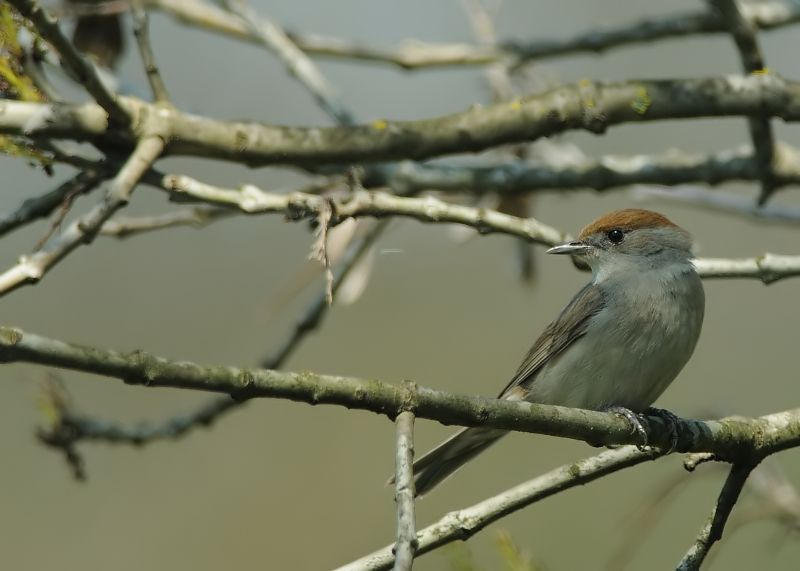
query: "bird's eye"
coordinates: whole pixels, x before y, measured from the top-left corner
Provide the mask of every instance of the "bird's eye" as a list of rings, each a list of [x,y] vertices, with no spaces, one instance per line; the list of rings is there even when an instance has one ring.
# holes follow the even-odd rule
[[[607,237],[610,242],[614,244],[618,244],[622,242],[624,238],[624,232],[620,229],[616,228],[611,230],[607,233]]]

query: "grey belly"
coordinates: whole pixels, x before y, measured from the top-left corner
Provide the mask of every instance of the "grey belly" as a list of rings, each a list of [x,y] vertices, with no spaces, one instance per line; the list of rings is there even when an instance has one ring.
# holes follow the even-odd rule
[[[642,411],[653,403],[677,376],[693,352],[700,324],[691,319],[681,319],[674,315],[661,319],[643,320],[634,327],[624,331],[602,313],[586,333],[541,369],[532,383],[526,401],[597,410],[603,410],[612,406],[623,406],[637,412]]]

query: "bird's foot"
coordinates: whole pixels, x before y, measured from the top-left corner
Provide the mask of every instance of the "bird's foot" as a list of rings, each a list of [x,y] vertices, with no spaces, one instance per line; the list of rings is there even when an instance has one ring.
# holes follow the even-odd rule
[[[667,452],[669,454],[673,452],[677,447],[679,440],[679,420],[677,416],[669,410],[652,407],[650,407],[645,410],[645,414],[656,417],[662,420],[666,425],[670,435],[670,446]]]
[[[636,445],[640,450],[644,449],[648,444],[648,440],[647,431],[642,422],[642,417],[629,409],[621,406],[613,406],[606,409],[606,412],[610,412],[618,415],[628,421],[631,427],[631,433],[638,433],[642,439],[642,444]]]

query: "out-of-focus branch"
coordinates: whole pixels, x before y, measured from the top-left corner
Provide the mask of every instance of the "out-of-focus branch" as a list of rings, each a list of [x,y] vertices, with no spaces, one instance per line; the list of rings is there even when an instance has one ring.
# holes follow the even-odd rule
[[[54,443],[70,457],[77,454],[75,444],[84,440],[141,446],[161,440],[178,438],[197,428],[209,426],[225,414],[236,409],[245,403],[245,399],[235,399],[225,395],[214,397],[188,413],[179,414],[158,422],[145,422],[130,426],[77,413],[70,409],[59,410],[58,421],[39,436],[46,442]],[[320,325],[329,308],[325,293],[321,293],[312,301],[273,352],[261,359],[261,366],[267,369],[279,369],[306,337]],[[333,292],[336,293],[349,274],[387,228],[390,220],[381,220],[352,243],[334,270]]]
[[[131,0],[131,8],[133,17],[134,31],[142,61],[155,102],[166,103],[170,100],[166,86],[161,75],[153,52],[149,34],[149,21],[147,12],[144,7],[142,0]]]
[[[131,236],[158,230],[183,226],[189,226],[197,228],[201,228],[212,222],[232,216],[236,212],[225,208],[203,207],[184,209],[157,215],[136,217],[119,217],[106,221],[102,226],[98,234],[123,239]]]
[[[479,46],[465,43],[445,44],[409,40],[395,48],[380,48],[352,40],[302,33],[289,34],[291,38],[301,50],[311,55],[395,65],[408,70],[446,66],[481,65],[507,60],[518,62],[584,53],[598,53],[612,48],[694,35],[725,33],[727,28],[722,18],[714,11],[704,10],[648,18],[618,27],[601,30],[593,29],[565,39],[505,42],[490,46]],[[241,21],[204,0],[147,0],[148,5],[165,12],[185,23],[255,43],[259,42],[258,37]],[[742,8],[745,19],[760,29],[772,29],[800,22],[800,6],[793,2],[759,2],[745,4]]]
[[[143,139],[110,184],[104,198],[87,213],[71,223],[63,230],[49,239],[39,250],[27,256],[23,256],[17,264],[0,275],[0,297],[21,286],[38,282],[46,272],[77,247],[90,242],[106,220],[127,203],[131,193],[141,177],[159,156],[164,147],[164,140],[158,135]]]
[[[260,366],[268,369],[280,367],[303,339],[311,332],[318,328],[329,307],[326,292],[323,292],[307,307],[300,318],[294,324],[284,341],[271,353],[260,360]],[[341,285],[357,264],[370,250],[389,225],[390,220],[381,220],[351,244],[343,258],[334,270],[333,292],[334,296]]]
[[[226,122],[166,109],[132,98],[124,98],[124,105],[134,117],[132,133],[124,133],[109,126],[101,109],[92,104],[61,105],[6,101],[0,117],[0,132],[37,138],[59,137],[94,142],[100,146],[129,144],[141,136],[145,117],[156,116],[170,136],[166,151],[173,155],[208,157],[252,165],[278,164],[319,167],[323,164],[347,164],[402,159],[423,159],[453,153],[475,152],[505,144],[529,141],[575,129],[583,129],[599,133],[611,126],[630,122],[744,115],[778,116],[788,121],[800,120],[800,83],[786,81],[773,74],[742,77],[600,83],[584,82],[551,90],[545,93],[432,119],[413,121],[375,121],[370,124],[352,127],[281,127],[252,122]]]
[[[695,571],[699,570],[713,544],[721,539],[724,527],[733,508],[736,503],[748,477],[758,463],[744,462],[742,463],[735,463],[732,467],[720,493],[717,502],[707,523],[700,532],[695,542],[677,566],[677,571]]]
[[[227,366],[205,366],[186,361],[173,361],[138,350],[128,353],[67,343],[8,327],[0,327],[0,362],[26,362],[74,370],[123,380],[127,384],[155,387],[167,387],[224,393],[237,399],[278,398],[314,404],[333,404],[394,417],[405,410],[413,409],[416,417],[465,426],[484,426],[509,430],[539,433],[587,441],[600,445],[641,443],[639,435],[631,432],[629,422],[615,414],[517,401],[511,401],[453,394],[407,383],[402,387],[375,380],[317,374],[309,372],[296,373],[264,369],[249,369]],[[715,421],[678,419],[678,443],[673,448],[672,431],[659,417],[650,417],[647,424],[648,442],[655,447],[682,452],[713,452],[718,460],[734,462],[755,461],[775,452],[800,445],[800,408],[756,418],[731,417]]]
[[[632,196],[637,199],[652,200],[685,204],[718,212],[733,214],[767,223],[781,223],[796,226],[800,221],[800,208],[785,205],[767,204],[762,207],[757,206],[752,199],[745,197],[694,187],[679,187],[668,189],[649,186],[633,188]]]
[[[480,194],[492,192],[504,193],[549,192],[566,190],[589,189],[600,191],[617,190],[621,187],[637,184],[648,184],[670,186],[691,183],[715,185],[731,181],[759,180],[758,164],[749,147],[710,154],[694,154],[674,149],[658,155],[606,156],[597,159],[581,158],[566,164],[553,165],[545,162],[516,160],[485,165],[419,165],[404,163],[392,171],[389,184],[406,188]],[[800,151],[782,142],[777,148],[779,159],[775,168],[776,184],[785,185],[800,184]]]
[[[748,20],[743,11],[743,5],[736,0],[710,0],[711,5],[721,14],[732,36],[740,55],[744,71],[748,73],[768,73],[762,52],[756,36],[756,27]],[[770,121],[767,117],[752,116],[748,120],[748,124],[756,158],[758,163],[762,188],[758,203],[763,206],[776,187],[772,170],[773,166],[775,145],[773,131]]]
[[[283,29],[271,20],[253,10],[245,0],[226,0],[225,3],[229,11],[239,18],[256,38],[271,51],[276,54],[290,72],[312,95],[323,110],[341,125],[351,125],[355,123],[354,117],[340,101],[332,87],[310,59],[295,44],[286,34]]]
[[[424,554],[454,541],[465,540],[492,523],[536,502],[573,487],[585,484],[618,471],[658,457],[663,453],[655,450],[641,451],[632,445],[606,451],[595,456],[573,463],[562,466],[491,497],[472,506],[449,513],[435,523],[418,532],[418,554]],[[395,558],[390,545],[341,567],[335,571],[375,571],[391,569]]]
[[[120,104],[117,95],[110,90],[101,80],[93,63],[78,52],[67,36],[61,31],[57,19],[43,8],[36,0],[9,0],[10,4],[14,6],[23,16],[31,21],[39,32],[58,52],[65,66],[72,72],[87,91],[107,113],[112,123],[119,125],[127,126],[129,122],[129,117],[124,108]]]
[[[66,181],[53,190],[42,195],[26,199],[18,208],[0,217],[0,236],[26,225],[38,219],[47,217],[65,201],[68,197],[89,192],[102,182],[105,174],[91,170],[80,172],[72,178]]]
[[[394,571],[411,571],[418,544],[415,521],[414,487],[413,470],[414,445],[413,441],[414,413],[410,411],[403,411],[396,417],[396,464],[395,475],[396,527],[396,541],[394,547],[395,560]]]

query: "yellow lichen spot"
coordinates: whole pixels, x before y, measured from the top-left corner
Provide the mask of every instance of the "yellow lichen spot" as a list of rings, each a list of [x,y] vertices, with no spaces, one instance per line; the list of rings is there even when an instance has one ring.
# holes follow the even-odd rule
[[[768,75],[771,73],[769,68],[761,68],[763,69],[754,70],[751,75]]]
[[[518,111],[522,108],[521,102],[519,99],[515,99],[510,102],[510,106],[512,110],[517,111]]]
[[[635,112],[641,115],[645,114],[649,108],[652,102],[645,88],[641,87],[637,92],[636,96],[632,102],[631,106]]]
[[[382,119],[379,119],[372,122],[372,127],[377,130],[385,130],[388,126],[388,122]]]

